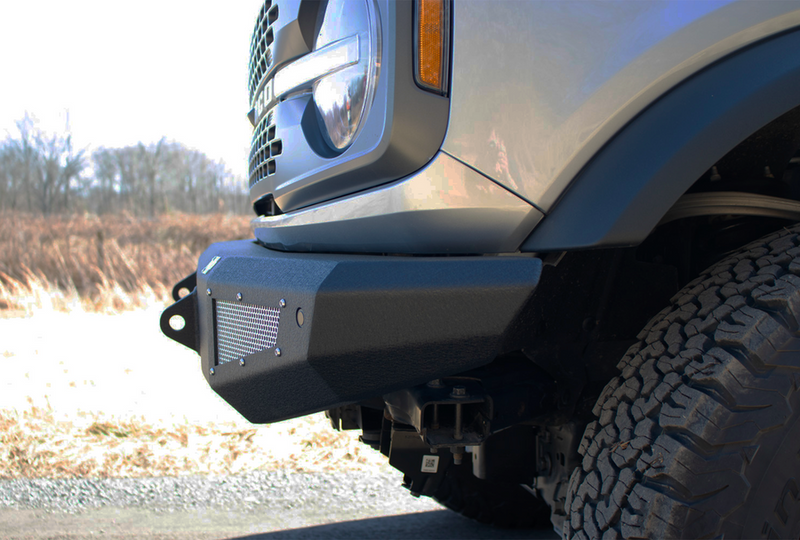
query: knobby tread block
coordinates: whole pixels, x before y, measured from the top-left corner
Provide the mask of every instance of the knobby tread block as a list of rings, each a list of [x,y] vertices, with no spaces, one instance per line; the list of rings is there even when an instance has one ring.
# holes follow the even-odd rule
[[[589,423],[579,448],[583,460],[570,479],[566,507],[564,538],[610,538],[737,537],[745,518],[737,515],[753,487],[745,475],[766,435],[782,428],[796,416],[800,358],[798,351],[800,324],[800,226],[766,236],[710,268],[673,297],[673,304],[651,320],[617,366],[621,373],[604,388],[593,410],[599,420]]]

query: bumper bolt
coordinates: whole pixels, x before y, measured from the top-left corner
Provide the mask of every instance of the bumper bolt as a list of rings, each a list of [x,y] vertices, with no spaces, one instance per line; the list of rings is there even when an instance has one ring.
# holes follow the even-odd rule
[[[209,373],[211,376],[215,375],[215,370],[214,368],[210,368]]]
[[[285,299],[280,299],[279,304],[281,308],[285,308],[287,304]]]
[[[241,292],[237,293],[236,297],[238,301],[242,301],[243,300],[243,296]]]
[[[207,288],[207,292],[206,290],[208,296],[211,296],[212,294],[212,290],[209,288]]]
[[[282,353],[282,352],[280,348],[276,348],[275,351],[275,356],[280,357]]]
[[[239,361],[239,365],[243,367],[244,365],[245,367],[245,359],[243,358],[242,357]]]

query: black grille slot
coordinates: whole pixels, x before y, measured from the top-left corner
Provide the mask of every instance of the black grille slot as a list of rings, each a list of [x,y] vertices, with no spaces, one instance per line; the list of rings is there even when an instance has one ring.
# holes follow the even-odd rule
[[[277,138],[277,129],[274,123],[274,115],[271,113],[266,115],[256,128],[253,136],[249,161],[249,186],[251,187],[268,176],[275,174],[277,168],[275,158],[281,154],[283,150],[282,140]]]
[[[278,5],[271,0],[266,0],[259,13],[251,41],[250,52],[249,77],[249,95],[251,104],[259,86],[272,64],[273,60],[271,47],[274,38],[274,34],[272,26],[278,18]]]

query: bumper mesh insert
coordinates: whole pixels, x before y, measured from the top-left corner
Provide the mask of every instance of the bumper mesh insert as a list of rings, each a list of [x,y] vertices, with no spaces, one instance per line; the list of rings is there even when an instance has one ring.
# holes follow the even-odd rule
[[[237,360],[245,356],[271,348],[276,345],[280,315],[279,308],[265,307],[237,302],[215,301],[214,306],[216,333],[217,365]]]

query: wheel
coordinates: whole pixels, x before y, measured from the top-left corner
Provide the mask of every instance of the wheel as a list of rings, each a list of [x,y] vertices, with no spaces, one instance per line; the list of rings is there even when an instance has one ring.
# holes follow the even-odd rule
[[[518,484],[493,482],[480,479],[472,475],[472,468],[469,464],[455,465],[450,464],[441,483],[432,495],[439,503],[456,512],[482,523],[510,529],[551,528],[550,516],[551,512],[549,506],[542,500]]]
[[[673,305],[656,316],[638,336],[639,343],[631,347],[618,366],[622,373],[606,386],[593,411],[600,418],[587,426],[579,450],[584,459],[569,479],[564,538],[800,538],[800,284],[800,227],[796,226],[748,245],[736,254],[712,267],[673,298]]]

